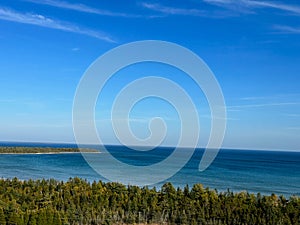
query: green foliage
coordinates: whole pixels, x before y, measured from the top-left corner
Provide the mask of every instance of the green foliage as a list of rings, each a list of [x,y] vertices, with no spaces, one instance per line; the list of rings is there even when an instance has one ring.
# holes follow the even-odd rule
[[[6,221],[4,213],[3,208],[0,208],[0,225],[6,225]]]
[[[100,151],[98,151],[94,149],[87,149],[69,148],[62,148],[44,147],[18,147],[20,146],[12,147],[0,146],[0,154],[22,154],[33,153],[31,154],[40,153],[57,153],[76,152],[94,152],[96,153]]]
[[[295,196],[288,199],[274,195],[268,196],[254,195],[246,192],[236,193],[228,192],[221,193],[204,187],[200,184],[194,185],[191,189],[187,186],[183,189],[179,188],[175,189],[171,183],[164,184],[160,190],[146,187],[126,186],[118,183],[88,182],[78,178],[71,179],[67,182],[52,180],[34,180],[20,181],[16,178],[11,180],[0,180],[0,225],[48,225],[87,224],[91,225],[102,224],[182,224],[243,225],[250,224],[269,225],[280,224],[295,225],[300,224],[300,198]]]

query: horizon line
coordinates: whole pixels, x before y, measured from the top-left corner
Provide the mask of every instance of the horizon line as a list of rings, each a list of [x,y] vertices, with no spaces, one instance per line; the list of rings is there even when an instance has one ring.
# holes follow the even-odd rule
[[[220,150],[232,150],[251,151],[264,151],[283,152],[300,152],[300,149],[296,150],[297,149],[280,149],[260,148],[253,148],[237,147],[233,147],[225,146],[220,148]],[[75,142],[62,142],[42,141],[28,141],[4,140],[0,140],[0,145],[4,143],[8,143],[25,144],[52,144],[61,145],[65,144],[74,145],[79,145]],[[81,144],[84,145],[91,146],[95,145],[104,146],[116,146],[120,147],[122,146],[130,148],[131,147],[150,147],[157,148],[155,147],[170,148],[176,148],[176,146],[167,145],[155,146],[134,146],[136,145],[129,146],[113,143],[109,143],[101,145],[98,144],[100,143],[91,143],[89,144]],[[204,146],[196,146],[195,149],[209,149]],[[182,148],[187,148],[189,149],[194,147],[189,146],[185,146]],[[25,146],[19,146],[22,147],[27,147]]]

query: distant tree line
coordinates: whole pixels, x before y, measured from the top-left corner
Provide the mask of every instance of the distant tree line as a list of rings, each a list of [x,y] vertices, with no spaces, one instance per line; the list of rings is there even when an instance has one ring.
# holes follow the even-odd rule
[[[32,153],[55,153],[74,152],[80,152],[80,149],[76,148],[63,148],[45,147],[25,147],[13,146],[15,147],[9,146],[10,147],[4,146],[0,146],[0,154],[9,153],[19,154]],[[85,148],[86,149],[81,149],[81,151],[88,152],[98,152],[97,150]]]
[[[31,180],[21,181],[15,178],[11,180],[0,180],[0,225],[77,225],[88,224],[92,225],[101,224],[174,224],[243,225],[266,224],[271,225],[280,224],[295,225],[300,224],[300,198],[295,196],[288,199],[282,196],[278,197],[274,194],[270,196],[255,195],[244,192],[237,193],[229,192],[219,192],[205,188],[199,183],[190,188],[174,188],[171,183],[166,183],[159,189],[124,185],[119,183],[88,182],[78,178],[71,178],[67,182],[52,180]]]

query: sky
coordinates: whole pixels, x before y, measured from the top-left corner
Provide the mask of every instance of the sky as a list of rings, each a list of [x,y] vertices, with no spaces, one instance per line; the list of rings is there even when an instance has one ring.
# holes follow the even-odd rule
[[[120,45],[135,41],[148,40],[159,40],[173,42],[191,50],[204,60],[213,72],[222,89],[227,109],[227,127],[223,145],[224,148],[287,150],[300,150],[300,1],[210,0],[162,1],[144,1],[40,0],[1,0],[0,8],[0,141],[53,142],[75,142],[72,126],[72,105],[77,86],[86,69],[102,54]],[[206,146],[210,128],[210,113],[207,102],[201,90],[181,72],[173,68],[155,63],[145,63],[140,65],[130,66],[116,73],[105,87],[97,102],[95,119],[99,133],[103,134],[104,143],[118,144],[111,127],[110,111],[114,98],[124,85],[143,76],[159,76],[168,78],[181,85],[191,96],[198,108],[201,128],[199,146]],[[177,113],[170,104],[155,98],[140,101],[132,110],[130,117],[131,128],[138,138],[145,138],[149,135],[148,122],[152,117],[161,116],[169,127],[165,145],[174,145],[178,139],[178,131],[180,123]]]

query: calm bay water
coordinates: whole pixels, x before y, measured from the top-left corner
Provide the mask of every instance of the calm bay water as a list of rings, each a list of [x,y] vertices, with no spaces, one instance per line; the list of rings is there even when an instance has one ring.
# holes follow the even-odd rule
[[[241,191],[245,190],[252,193],[272,194],[270,193],[282,194],[286,196],[295,195],[300,195],[300,152],[259,151],[253,150],[228,150],[222,149],[215,160],[209,168],[203,172],[198,172],[198,167],[203,151],[202,149],[197,149],[189,163],[180,171],[168,180],[176,186],[184,187],[187,184],[191,186],[196,183],[201,183],[205,186],[220,191],[225,191],[229,189],[232,191]],[[52,178],[65,181],[72,177],[76,176],[91,181],[100,179],[106,181],[106,180],[95,172],[86,162],[80,153],[67,153],[63,154],[0,154],[0,177],[5,178],[33,179]],[[168,156],[174,150],[171,148],[160,148],[147,152],[138,152],[119,146],[111,146],[107,148],[114,156],[120,160],[133,165],[148,165],[158,162]],[[11,143],[0,143],[0,146],[23,146],[66,147],[76,147],[76,145],[64,144]],[[117,172],[112,167],[112,172]],[[109,162],[105,166],[110,167]],[[101,156],[101,154],[97,154],[97,157]],[[158,187],[162,184],[157,184]]]

